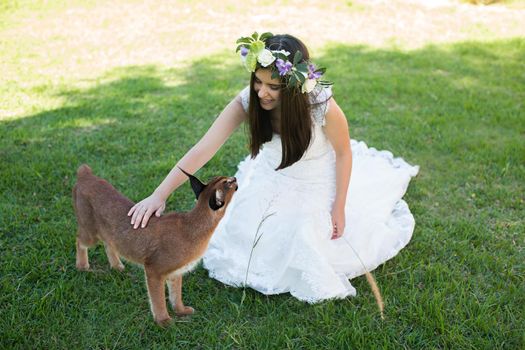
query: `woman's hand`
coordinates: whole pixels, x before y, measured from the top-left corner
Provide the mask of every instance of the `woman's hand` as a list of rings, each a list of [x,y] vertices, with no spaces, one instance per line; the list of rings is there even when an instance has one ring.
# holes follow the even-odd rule
[[[128,216],[132,216],[131,219],[131,224],[135,230],[140,226],[143,228],[147,225],[149,219],[154,212],[157,217],[160,217],[165,208],[165,200],[157,196],[153,192],[153,194],[139,202],[132,207],[128,213]]]
[[[344,207],[342,208],[334,207],[331,214],[332,216],[332,235],[331,239],[337,239],[341,237],[343,235],[345,227],[345,214]]]

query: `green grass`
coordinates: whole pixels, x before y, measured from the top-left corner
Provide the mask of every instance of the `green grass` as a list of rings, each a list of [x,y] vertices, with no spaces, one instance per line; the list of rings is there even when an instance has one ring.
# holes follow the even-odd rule
[[[524,197],[525,161],[525,39],[516,38],[437,45],[411,50],[335,44],[323,48],[319,63],[329,68],[327,78],[333,80],[335,96],[350,122],[351,136],[379,149],[387,149],[422,167],[419,176],[413,180],[405,197],[418,223],[412,241],[397,257],[378,268],[374,273],[386,302],[386,320],[382,322],[366,280],[361,277],[352,281],[359,292],[358,297],[312,305],[304,304],[286,294],[268,297],[248,289],[246,301],[241,306],[242,289],[229,288],[210,278],[201,267],[184,279],[185,301],[199,312],[190,318],[181,319],[168,329],[159,329],[151,319],[142,269],[129,264],[123,274],[110,270],[102,247],[90,250],[92,272],[77,272],[74,265],[75,222],[70,195],[77,166],[85,162],[132,199],[138,200],[149,194],[177,161],[206,130],[223,106],[247,83],[247,76],[231,53],[219,52],[205,59],[193,58],[176,68],[152,64],[112,68],[102,73],[81,72],[85,77],[51,77],[37,73],[39,67],[11,64],[10,79],[0,86],[0,106],[5,116],[0,115],[0,287],[0,348],[154,348],[313,348],[386,348],[521,349],[525,347],[525,201]],[[231,175],[247,151],[245,134],[240,129],[198,174],[203,180],[215,175]],[[170,197],[168,209],[187,210],[193,205],[192,192],[185,184]],[[17,55],[11,51],[0,54],[10,60]]]

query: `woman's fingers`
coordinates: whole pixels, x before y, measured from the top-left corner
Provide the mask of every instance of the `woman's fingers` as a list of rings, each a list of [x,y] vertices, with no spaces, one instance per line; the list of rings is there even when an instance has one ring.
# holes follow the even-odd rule
[[[134,212],[131,219],[131,225],[134,225],[136,221],[139,214],[139,212],[138,207]]]
[[[142,205],[140,201],[139,203],[137,203],[132,207],[128,213],[128,216],[132,216],[130,221],[132,225],[135,223],[135,219],[136,219]]]
[[[131,222],[134,227],[133,226],[134,229],[138,228],[144,215],[146,211],[146,208],[142,206],[139,206],[133,215]]]
[[[344,226],[339,225],[335,224],[333,226],[333,231],[331,239],[337,239],[341,237],[344,232]]]
[[[160,216],[165,208],[165,201],[160,201],[150,196],[136,204],[129,210],[128,215],[131,215],[131,219],[130,222],[134,229],[136,229],[140,227],[143,228],[147,225],[149,220],[154,213],[156,216]]]
[[[142,228],[146,227],[147,223],[148,223],[149,219],[153,213],[153,210],[149,209],[147,209],[142,219],[142,221],[141,228]]]
[[[331,239],[335,239],[337,234],[337,226],[333,220],[332,223],[332,234]]]
[[[129,211],[127,215],[127,216],[131,216],[134,212],[137,206],[137,204],[135,204]]]

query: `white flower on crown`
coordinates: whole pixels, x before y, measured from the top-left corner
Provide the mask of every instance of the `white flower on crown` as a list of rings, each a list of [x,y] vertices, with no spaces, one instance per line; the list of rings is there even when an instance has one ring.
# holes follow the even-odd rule
[[[317,84],[317,80],[315,79],[306,79],[301,88],[302,93],[309,93],[314,90],[314,89]]]
[[[275,57],[270,50],[266,49],[265,49],[261,51],[257,57],[258,62],[264,67],[266,67],[273,63],[274,62],[276,58]]]

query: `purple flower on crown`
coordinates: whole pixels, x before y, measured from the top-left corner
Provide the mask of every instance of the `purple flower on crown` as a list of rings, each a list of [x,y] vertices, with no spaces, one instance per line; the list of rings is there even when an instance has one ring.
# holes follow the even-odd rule
[[[308,79],[319,79],[322,75],[322,73],[320,72],[316,72],[316,68],[314,64],[309,64],[308,67]]]
[[[241,46],[240,51],[241,56],[244,57],[248,54],[249,50],[249,48],[248,50],[245,46]]]
[[[285,61],[281,59],[277,59],[275,64],[279,72],[279,75],[282,76],[286,75],[287,73],[291,71],[293,65],[292,64],[290,61]]]

